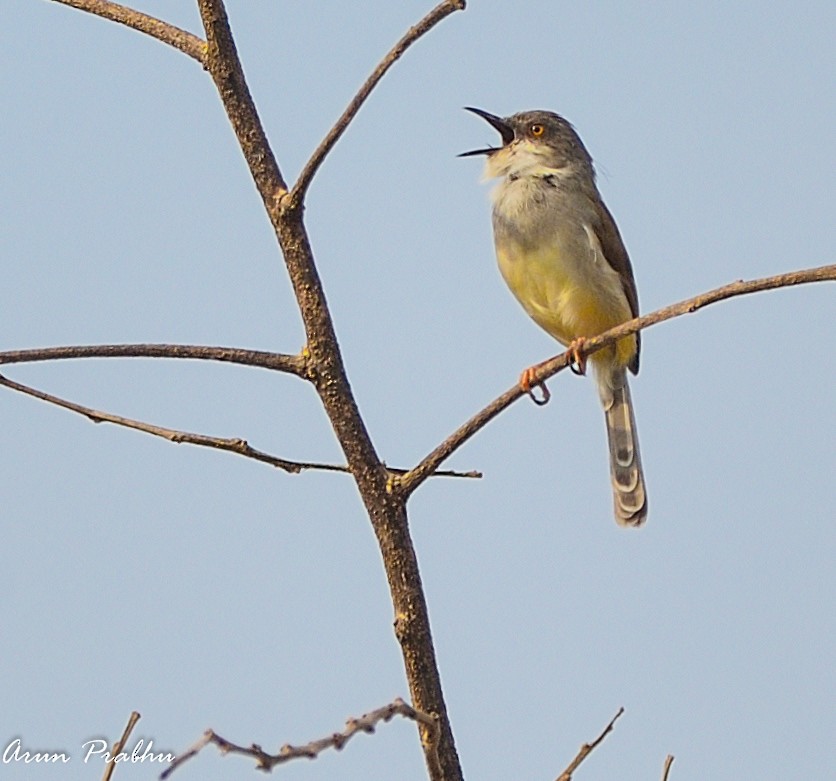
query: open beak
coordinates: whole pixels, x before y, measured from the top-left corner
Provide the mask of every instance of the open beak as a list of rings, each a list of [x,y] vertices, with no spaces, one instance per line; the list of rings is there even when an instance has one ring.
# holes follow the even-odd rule
[[[481,109],[470,107],[465,107],[465,110],[469,111],[483,118],[501,134],[503,146],[506,146],[514,140],[514,131],[512,127],[501,118]],[[483,155],[490,155],[499,150],[499,147],[487,147],[462,153],[456,156],[461,157]]]

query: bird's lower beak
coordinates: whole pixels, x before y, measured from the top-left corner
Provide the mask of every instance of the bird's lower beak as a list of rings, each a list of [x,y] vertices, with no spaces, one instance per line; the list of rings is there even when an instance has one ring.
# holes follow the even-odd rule
[[[501,118],[486,111],[472,107],[465,107],[465,110],[469,111],[483,118],[493,127],[499,132],[502,138],[503,146],[510,144],[514,139],[514,130],[506,121]],[[489,155],[499,150],[497,147],[487,147],[480,149],[474,150],[462,153],[457,156],[461,157],[483,155]]]

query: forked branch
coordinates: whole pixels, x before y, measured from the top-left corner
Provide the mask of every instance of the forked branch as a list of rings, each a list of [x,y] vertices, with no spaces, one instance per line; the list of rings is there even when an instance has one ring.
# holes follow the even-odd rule
[[[424,593],[403,500],[389,492],[391,473],[380,459],[352,391],[304,221],[303,198],[289,196],[248,91],[222,0],[197,0],[208,43],[208,66],[274,229],[303,319],[313,382],[356,483],[380,547],[395,616],[395,631],[400,645],[412,703],[416,709],[438,714],[438,750],[428,751],[428,727],[419,724],[425,757],[432,781],[460,781],[462,775],[443,696]]]
[[[316,149],[302,171],[291,193],[292,198],[299,202],[303,201],[312,180],[324,160],[346,129],[372,91],[389,69],[404,53],[411,45],[445,18],[456,11],[466,9],[466,0],[443,0],[400,39],[380,62],[345,109],[343,113]]]

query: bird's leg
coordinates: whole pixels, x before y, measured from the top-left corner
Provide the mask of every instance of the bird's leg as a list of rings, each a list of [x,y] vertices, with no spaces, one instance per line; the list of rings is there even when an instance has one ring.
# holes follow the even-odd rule
[[[586,372],[587,357],[582,352],[586,341],[586,337],[579,337],[570,343],[567,350],[574,361],[569,365],[572,372],[579,376],[584,376]]]
[[[529,367],[522,372],[519,381],[519,386],[532,400],[536,404],[540,406],[547,404],[550,398],[550,393],[544,381],[536,381],[535,376],[538,369],[549,361],[545,361]],[[542,397],[538,398],[534,393],[533,388],[538,386],[542,389]]]
[[[524,392],[538,405],[546,405],[550,399],[550,393],[544,381],[536,381],[536,375],[539,369],[554,358],[551,358],[527,368],[522,373],[519,380],[519,387]],[[583,353],[586,337],[579,337],[571,342],[567,349],[573,361],[569,366],[572,372],[579,376],[585,376],[587,359]],[[538,386],[542,389],[542,397],[538,398],[532,390]]]

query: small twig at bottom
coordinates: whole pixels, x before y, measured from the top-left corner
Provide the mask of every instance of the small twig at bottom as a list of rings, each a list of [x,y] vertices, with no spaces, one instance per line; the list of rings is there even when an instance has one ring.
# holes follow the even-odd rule
[[[296,758],[305,758],[314,759],[324,750],[330,747],[340,751],[357,732],[373,733],[378,722],[389,722],[394,715],[400,715],[428,728],[433,748],[437,747],[438,724],[435,716],[416,710],[398,697],[391,703],[364,715],[357,719],[350,718],[347,722],[344,730],[301,746],[283,745],[278,754],[268,754],[256,743],[248,747],[235,744],[218,735],[211,728],[205,732],[201,739],[173,761],[160,777],[163,781],[176,769],[185,762],[197,755],[207,744],[214,743],[222,753],[236,753],[251,757],[256,760],[256,768],[269,772],[275,766]]]
[[[137,711],[133,711],[130,716],[127,724],[120,739],[114,745],[110,754],[110,758],[108,759],[102,781],[109,781],[116,765],[116,758],[124,748],[133,729],[141,717]]]
[[[557,779],[556,781],[571,781],[573,774],[590,753],[601,743],[612,730],[616,721],[625,712],[622,706],[609,723],[597,738],[592,743],[588,743],[583,745],[574,759]]]
[[[663,768],[662,781],[668,781],[669,772],[674,760],[674,756],[669,754],[666,758]]]

